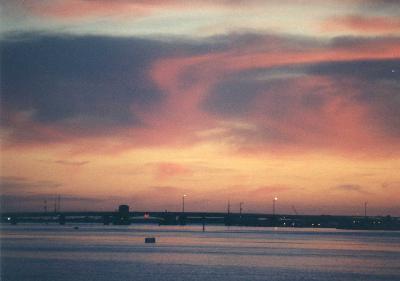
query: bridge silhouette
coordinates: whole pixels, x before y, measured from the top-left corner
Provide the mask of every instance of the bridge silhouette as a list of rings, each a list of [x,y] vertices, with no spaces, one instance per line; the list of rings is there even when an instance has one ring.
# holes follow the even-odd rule
[[[400,218],[396,217],[350,216],[314,215],[296,215],[253,213],[202,212],[170,212],[152,211],[148,212],[142,211],[129,211],[129,207],[125,205],[121,205],[118,211],[79,211],[35,212],[7,212],[1,213],[1,222],[13,224],[22,223],[57,223],[61,224],[72,223],[101,223],[105,225],[111,224],[118,225],[126,225],[138,223],[153,223],[161,225],[209,224],[219,224],[231,226],[288,227],[340,228],[351,229],[375,229],[400,230]]]

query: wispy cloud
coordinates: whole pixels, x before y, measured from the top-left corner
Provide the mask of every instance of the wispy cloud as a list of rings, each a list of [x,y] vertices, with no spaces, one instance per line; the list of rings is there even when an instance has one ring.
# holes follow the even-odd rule
[[[273,185],[271,186],[265,186],[259,187],[251,191],[255,196],[270,195],[274,195],[294,190],[299,190],[299,188],[295,188],[290,186],[284,185]]]
[[[362,194],[370,194],[370,192],[368,191],[363,187],[359,185],[355,184],[342,184],[340,185],[339,185],[332,187],[332,190],[340,191],[351,192]]]
[[[365,34],[372,33],[379,34],[400,33],[400,21],[397,17],[377,16],[351,15],[346,16],[338,17],[334,17],[327,20],[323,25],[322,29],[326,31],[345,32],[350,32],[365,33]]]
[[[55,163],[63,165],[72,166],[82,166],[87,164],[91,162],[87,161],[78,161],[62,160],[58,160],[56,161],[55,162]]]
[[[400,181],[395,181],[391,182],[386,182],[382,183],[381,187],[383,188],[381,189],[395,191],[400,191]]]
[[[156,174],[157,178],[161,180],[166,179],[173,177],[189,175],[191,174],[191,170],[187,167],[183,165],[175,163],[168,163],[164,162],[162,163],[158,163],[156,166]]]
[[[42,181],[31,180],[23,177],[0,177],[0,189],[3,194],[8,194],[28,192],[38,192],[46,190],[53,189],[60,187],[62,184],[51,181],[44,180]]]
[[[106,199],[94,197],[77,196],[57,193],[57,195],[48,193],[38,194],[29,194],[22,193],[18,194],[0,194],[1,210],[2,212],[15,211],[19,212],[24,211],[43,211],[46,204],[48,212],[52,211],[56,206],[59,195],[61,202],[57,207],[64,211],[67,210],[88,210],[88,205],[90,210],[106,210],[110,211],[114,209],[110,206],[116,207],[118,203],[115,203],[115,199],[108,198]],[[119,197],[118,202],[123,201]]]

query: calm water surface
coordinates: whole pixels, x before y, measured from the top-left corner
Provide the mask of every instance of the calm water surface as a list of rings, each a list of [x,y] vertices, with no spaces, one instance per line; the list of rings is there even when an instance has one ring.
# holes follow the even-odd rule
[[[206,232],[202,232],[201,226],[161,226],[143,225],[121,226],[106,226],[80,225],[77,231],[73,225],[60,226],[56,225],[20,225],[14,226],[3,225],[1,231],[1,280],[19,281],[76,280],[99,280],[103,281],[122,280],[216,280],[220,281],[251,280],[393,280],[400,280],[400,232],[350,231],[330,229],[298,229],[207,226]],[[144,244],[144,237],[156,237],[157,244]]]

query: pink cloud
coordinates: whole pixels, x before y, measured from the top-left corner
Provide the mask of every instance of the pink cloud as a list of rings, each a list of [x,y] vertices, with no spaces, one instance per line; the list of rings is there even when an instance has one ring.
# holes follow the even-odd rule
[[[396,18],[384,17],[370,17],[359,15],[348,15],[350,16],[334,17],[329,19],[324,22],[322,26],[322,30],[330,32],[333,31],[353,31],[361,33],[379,33],[400,32],[400,19]]]
[[[194,7],[230,9],[238,6],[242,6],[242,3],[212,1],[199,1],[159,0],[135,1],[129,0],[115,0],[111,1],[105,0],[69,0],[37,1],[27,0],[20,5],[23,9],[35,16],[46,17],[54,19],[65,20],[87,19],[95,17],[126,16],[141,17],[168,10],[188,10]]]
[[[250,139],[240,143],[241,148],[286,151],[326,148],[349,152],[353,150],[375,151],[379,154],[382,140],[389,143],[389,147],[393,147],[393,139],[382,137],[382,131],[378,130],[379,125],[371,117],[371,109],[367,105],[354,102],[353,95],[361,90],[351,79],[340,81],[326,77],[309,76],[288,80],[286,88],[280,89],[279,95],[291,94],[294,103],[290,104],[290,114],[278,119],[267,118],[263,112],[271,101],[262,99],[267,95],[263,95],[252,101],[252,110],[245,119],[260,128],[269,128],[287,137],[291,142],[269,142],[261,138],[259,144]],[[154,81],[165,91],[167,102],[164,109],[171,113],[168,118],[175,118],[184,127],[194,126],[200,128],[215,125],[218,119],[206,115],[200,109],[199,105],[217,83],[232,74],[253,69],[328,62],[387,59],[397,58],[400,47],[400,41],[394,40],[378,39],[349,44],[345,43],[338,43],[328,47],[299,50],[287,50],[280,48],[274,48],[275,51],[268,50],[255,52],[251,51],[254,46],[243,46],[242,50],[229,50],[197,56],[168,58],[157,61],[153,66],[151,73]],[[317,110],[305,110],[301,105],[301,97],[312,91],[319,91],[323,89],[321,95],[325,95],[327,101],[325,105]],[[190,72],[195,78],[189,86],[185,86],[185,76]],[[278,39],[275,44],[280,44]]]
[[[336,62],[351,62],[359,60],[373,60],[399,58],[400,41],[395,38],[379,38],[367,40],[343,41],[338,40],[330,44],[317,44],[303,48],[287,38],[271,37],[244,43],[238,48],[233,44],[215,51],[191,55],[183,54],[157,59],[152,63],[147,73],[160,90],[162,102],[152,105],[151,111],[138,104],[132,104],[130,110],[144,122],[142,126],[102,128],[98,134],[93,127],[90,134],[83,129],[58,123],[35,123],[30,116],[21,117],[9,115],[9,123],[15,137],[10,138],[29,145],[58,142],[73,144],[75,153],[88,153],[96,151],[116,153],[136,147],[151,146],[179,147],[193,144],[207,139],[199,136],[199,132],[216,128],[223,122],[237,120],[210,113],[201,106],[204,101],[219,84],[243,72],[263,69],[267,70],[279,67],[293,67],[319,63]],[[354,97],[362,89],[353,79],[309,74],[287,78],[285,83],[270,93],[268,89],[249,100],[250,111],[238,118],[240,121],[251,124],[254,129],[223,128],[219,141],[229,143],[242,152],[259,153],[265,151],[283,153],[301,152],[318,149],[345,152],[360,151],[373,154],[392,151],[396,146],[394,139],[381,131],[381,127],[372,115],[374,105],[357,102]],[[185,173],[185,169],[172,165],[163,165],[158,170],[159,176],[164,178]],[[316,108],[305,108],[302,100],[311,92],[316,92],[325,102]],[[270,113],[280,105],[272,99],[276,96],[283,100],[282,116],[274,117]],[[27,144],[26,139],[35,140]],[[32,134],[31,138],[22,134]],[[14,142],[14,146],[20,145]]]
[[[184,166],[180,164],[174,163],[162,162],[164,163],[158,163],[156,166],[156,177],[161,180],[165,180],[174,177],[189,175],[190,175],[192,171],[187,167]]]
[[[110,16],[116,16],[127,15],[139,17],[145,16],[152,13],[157,5],[164,3],[174,2],[172,1],[137,1],[119,0],[113,1],[95,0],[91,1],[83,0],[57,0],[53,1],[48,1],[44,2],[34,1],[24,1],[23,8],[28,11],[33,15],[43,17],[47,17],[55,19],[67,20],[91,18],[91,17]]]

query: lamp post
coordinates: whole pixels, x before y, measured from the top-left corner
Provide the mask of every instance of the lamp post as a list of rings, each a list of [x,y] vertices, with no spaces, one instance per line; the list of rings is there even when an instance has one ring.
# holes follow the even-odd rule
[[[272,209],[273,213],[273,216],[275,216],[275,207],[276,201],[279,199],[275,196],[272,201],[273,205],[273,211]]]
[[[185,197],[188,195],[184,194],[182,197],[182,213],[186,212],[185,211]]]

